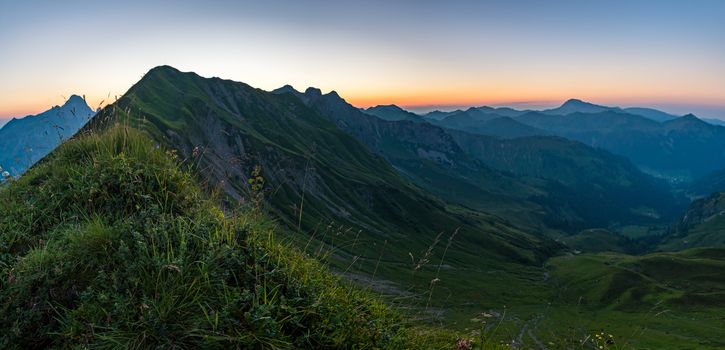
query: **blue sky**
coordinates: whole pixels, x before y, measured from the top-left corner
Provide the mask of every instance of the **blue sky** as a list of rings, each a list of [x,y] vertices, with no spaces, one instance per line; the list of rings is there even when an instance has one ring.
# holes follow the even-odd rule
[[[603,104],[653,106],[675,113],[693,112],[701,116],[725,118],[725,1],[284,1],[0,1],[0,118],[37,113],[63,101],[69,94],[85,94],[93,108],[122,94],[150,68],[164,63],[185,70],[242,81],[259,88],[272,89],[289,83],[301,90],[309,86],[336,91],[357,106],[393,103],[419,109],[476,105],[552,106],[572,97]]]

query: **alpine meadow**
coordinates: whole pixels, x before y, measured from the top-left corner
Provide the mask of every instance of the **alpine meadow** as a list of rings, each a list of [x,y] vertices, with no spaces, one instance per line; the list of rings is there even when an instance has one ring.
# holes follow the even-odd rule
[[[325,349],[554,350],[725,349],[725,79],[725,4],[716,0],[676,1],[377,1],[128,1],[17,2],[0,0],[0,285],[0,349]]]

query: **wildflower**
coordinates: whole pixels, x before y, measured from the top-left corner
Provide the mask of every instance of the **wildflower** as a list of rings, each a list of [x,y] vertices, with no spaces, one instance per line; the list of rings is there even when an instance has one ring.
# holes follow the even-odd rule
[[[456,341],[455,349],[458,350],[471,350],[472,348],[472,340],[468,339],[460,338]]]

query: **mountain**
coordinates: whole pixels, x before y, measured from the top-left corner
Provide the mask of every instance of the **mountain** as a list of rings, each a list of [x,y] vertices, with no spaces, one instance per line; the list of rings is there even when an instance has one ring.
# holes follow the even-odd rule
[[[423,118],[434,121],[440,121],[450,116],[466,112],[470,114],[490,114],[499,117],[514,117],[525,113],[528,111],[522,111],[507,107],[494,107],[483,106],[479,107],[471,107],[466,110],[442,111],[436,110],[422,115]]]
[[[623,111],[629,114],[637,115],[645,117],[659,122],[663,122],[681,117],[676,115],[675,115],[664,112],[650,108],[633,107],[629,108],[624,108]]]
[[[637,107],[627,107],[627,108],[603,106],[594,104],[577,99],[569,99],[557,108],[539,111],[544,114],[565,115],[575,113],[599,113],[609,111],[618,111],[634,115],[642,116],[655,121],[662,122],[680,117],[681,116],[675,115],[651,108]],[[467,111],[476,110],[480,112],[502,116],[515,117],[533,111],[529,110],[518,110],[507,107],[492,108],[483,106],[485,107],[473,107]],[[448,112],[434,111],[423,115],[424,119],[438,120],[442,120],[449,116],[464,111],[459,110]],[[704,119],[714,124],[723,123],[722,121],[715,119]]]
[[[473,133],[504,138],[515,138],[539,135],[548,135],[546,131],[520,123],[510,117],[500,117],[480,122],[476,122],[457,128]]]
[[[361,109],[364,113],[369,114],[375,116],[384,120],[395,121],[406,120],[408,121],[421,122],[422,118],[418,115],[405,110],[395,105],[377,105],[379,106],[370,107],[366,109]]]
[[[710,125],[692,115],[688,115],[660,123],[647,118],[618,111],[606,111],[598,113],[584,113],[578,112],[566,115],[561,115],[532,112],[513,118],[519,122],[547,131],[553,134],[582,142],[593,147],[602,148],[616,154],[623,155],[647,172],[674,182],[688,181],[725,167],[725,127]]]
[[[725,126],[725,120],[712,118],[703,118],[702,120],[710,124],[720,126]]]
[[[375,244],[390,243],[385,259],[390,262],[407,261],[409,252],[424,251],[437,234],[458,229],[457,245],[471,248],[452,250],[464,261],[482,265],[503,261],[536,264],[559,248],[557,244],[521,231],[496,216],[449,205],[413,185],[385,161],[293,94],[265,92],[242,83],[214,78],[203,78],[193,73],[183,73],[171,67],[163,66],[151,70],[116,103],[103,109],[88,125],[88,129],[105,129],[117,123],[136,126],[147,132],[155,141],[177,150],[180,156],[196,164],[202,177],[211,187],[218,188],[229,197],[229,203],[237,203],[249,197],[248,181],[256,166],[261,166],[265,184],[270,190],[265,196],[277,218],[308,240],[322,224],[350,228],[349,232],[359,232],[359,239],[372,243],[339,250],[339,256],[362,256],[373,261],[381,254]],[[322,96],[319,90],[309,89],[305,95],[311,99]],[[317,236],[327,243],[341,236]],[[353,107],[357,113],[382,122],[386,121],[364,114]],[[324,96],[339,98],[335,92]]]
[[[419,186],[449,201],[502,216],[523,218],[540,211],[534,204],[522,200],[539,192],[535,189],[513,178],[492,170],[464,153],[444,129],[427,123],[412,123],[405,121],[388,121],[366,114],[348,103],[335,93],[322,94],[319,89],[309,88],[303,93],[297,91],[275,90],[280,94],[289,94],[299,99],[309,107],[366,146],[369,151],[383,157],[399,172]],[[530,218],[522,221],[539,221]]]
[[[610,111],[617,111],[621,110],[617,107],[610,107],[598,105],[587,102],[577,99],[570,99],[565,102],[559,107],[552,109],[540,111],[544,114],[555,115],[566,115],[574,113],[598,113]]]
[[[505,138],[512,138],[537,135],[545,135],[549,134],[547,131],[521,123],[512,118],[528,113],[525,111],[520,111],[506,107],[496,108],[484,106],[485,107],[472,107],[464,111],[460,111],[447,115],[444,119],[438,120],[431,120],[430,122],[436,125],[446,128],[466,131],[483,135],[500,137]]]
[[[559,107],[552,109],[540,111],[542,112],[540,113],[558,115],[566,115],[574,113],[589,113],[618,112],[630,114],[644,117],[659,122],[663,122],[681,117],[679,116],[660,111],[652,108],[636,107],[631,107],[625,108],[604,106],[594,104],[577,99],[570,99]]]
[[[707,197],[693,201],[685,214],[673,229],[673,230],[662,244],[660,248],[670,250],[678,250],[696,247],[708,247],[725,246],[725,192],[716,192]]]
[[[450,133],[463,150],[492,168],[514,174],[520,177],[545,179],[551,182],[541,187],[550,196],[536,198],[537,202],[545,206],[567,206],[570,213],[577,213],[589,226],[576,226],[580,228],[605,227],[614,219],[625,222],[645,222],[672,218],[684,205],[683,200],[673,196],[665,183],[642,173],[626,159],[602,150],[594,149],[578,142],[556,137],[535,136],[508,140],[482,137],[468,133],[451,131]]]
[[[508,116],[503,116],[499,114],[493,109],[489,110],[485,110],[481,108],[471,108],[471,109],[453,114],[440,121],[430,121],[434,124],[446,128],[466,131],[472,133],[490,136],[496,136],[504,138],[511,138],[538,135],[545,135],[549,134],[547,131],[521,123]]]
[[[55,106],[49,110],[37,115],[11,120],[0,129],[0,165],[14,176],[18,176],[35,163],[54,149],[65,140],[73,135],[93,116],[94,112],[86,103],[83,98],[73,94],[62,106]]]
[[[300,96],[311,107],[365,144],[371,151],[384,157],[399,171],[421,187],[447,200],[499,215],[523,227],[542,230],[542,225],[566,229],[577,229],[607,226],[615,222],[635,222],[659,220],[669,217],[679,204],[667,187],[641,172],[624,159],[600,150],[595,150],[580,143],[559,138],[522,138],[509,142],[486,136],[443,129],[430,124],[387,121],[365,115],[334,93],[323,95],[317,89],[311,88],[304,93],[295,92],[291,95]]]
[[[450,115],[460,112],[462,110],[446,111],[435,110],[424,114],[421,116],[425,119],[430,120],[441,120],[445,118]]]

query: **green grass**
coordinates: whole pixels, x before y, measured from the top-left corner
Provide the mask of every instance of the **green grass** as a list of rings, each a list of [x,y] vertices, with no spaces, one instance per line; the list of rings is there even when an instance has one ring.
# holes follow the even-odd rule
[[[541,324],[542,338],[559,338],[563,322],[578,326],[579,333],[597,331],[602,329],[626,339],[629,345],[634,348],[678,349],[683,348],[715,349],[725,346],[721,336],[725,330],[725,291],[721,288],[725,282],[722,272],[725,267],[725,250],[718,248],[688,250],[674,253],[655,253],[639,256],[635,256],[613,253],[588,254],[576,256],[564,256],[551,259],[547,264],[551,274],[550,281],[551,289],[554,293],[549,311]]]
[[[226,214],[196,186],[194,179],[146,137],[132,130],[116,128],[102,135],[90,135],[68,142],[21,178],[0,191],[0,315],[0,347],[15,349],[52,348],[211,348],[327,348],[332,349],[413,348],[437,343],[452,344],[451,335],[412,327],[403,317],[369,292],[350,286],[328,272],[327,267],[275,239],[275,225],[256,210]]]

